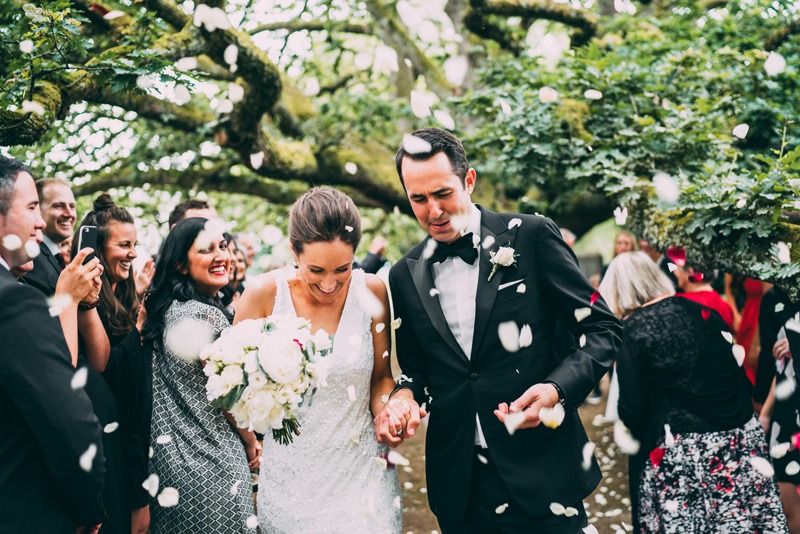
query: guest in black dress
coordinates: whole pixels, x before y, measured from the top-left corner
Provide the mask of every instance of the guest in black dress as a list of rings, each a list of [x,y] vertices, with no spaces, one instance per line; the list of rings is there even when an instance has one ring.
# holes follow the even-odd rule
[[[145,533],[149,524],[149,497],[142,484],[148,476],[149,432],[152,407],[152,376],[151,353],[143,349],[139,332],[141,325],[137,325],[140,307],[134,280],[132,262],[137,256],[135,249],[137,234],[133,218],[126,209],[116,206],[108,194],[102,194],[94,201],[94,210],[86,215],[80,227],[90,225],[98,227],[97,255],[104,269],[103,284],[97,309],[109,344],[108,358],[91,361],[92,366],[101,373],[116,402],[119,427],[115,432],[119,435],[122,459],[123,511],[124,532]],[[106,532],[107,524],[102,531]]]
[[[600,290],[613,311],[625,317],[622,350],[617,366],[620,387],[619,416],[640,443],[639,452],[630,458],[629,471],[634,523],[639,532],[679,533],[734,532],[788,532],[764,433],[753,411],[748,380],[735,356],[728,327],[718,314],[694,301],[674,297],[670,281],[643,252],[621,254],[611,264]]]

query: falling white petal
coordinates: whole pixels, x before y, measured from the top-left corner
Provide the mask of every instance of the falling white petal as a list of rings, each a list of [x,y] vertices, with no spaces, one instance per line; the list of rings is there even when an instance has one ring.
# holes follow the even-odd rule
[[[787,264],[791,262],[790,251],[789,246],[784,242],[777,242],[777,252],[776,256],[779,262],[783,264]]]
[[[441,126],[446,129],[451,130],[455,129],[455,124],[454,120],[448,112],[444,110],[434,110],[433,113],[434,118],[438,121]]]
[[[245,524],[247,528],[254,529],[258,527],[258,517],[255,515],[250,515],[247,519]]]
[[[347,391],[348,397],[351,401],[355,402],[356,400],[356,391],[355,386],[351,384],[346,387]]]
[[[733,337],[731,333],[727,331],[721,331],[721,335],[730,343],[733,344]]]
[[[792,461],[786,466],[785,471],[785,473],[790,476],[794,476],[800,472],[800,463],[799,465],[797,461]]]
[[[196,69],[198,65],[197,57],[184,57],[175,62],[175,68],[180,71],[188,71]]]
[[[520,329],[519,342],[519,347],[524,348],[530,346],[533,340],[533,336],[531,326],[527,324]]]
[[[668,262],[668,268],[670,273],[674,272],[677,268],[677,267],[678,266],[671,262]]]
[[[680,192],[677,182],[674,178],[663,172],[657,172],[653,178],[653,182],[658,198],[663,202],[671,204],[677,202]]]
[[[440,292],[439,290],[435,288],[431,288],[429,292],[430,297],[434,297],[440,294]]]
[[[616,224],[620,226],[624,226],[627,220],[628,214],[627,207],[617,207],[613,212],[615,219]]]
[[[176,506],[179,501],[179,493],[177,489],[173,487],[166,487],[160,493],[157,498],[159,505],[166,508]]]
[[[124,16],[124,12],[117,10],[112,10],[103,16],[103,19],[109,21],[113,20],[120,17]]]
[[[22,102],[21,111],[24,113],[32,113],[41,116],[45,114],[45,109],[42,104],[33,101],[25,100]]]
[[[158,491],[160,481],[158,475],[153,473],[149,475],[147,479],[142,483],[142,487],[149,493],[151,497],[155,498]]]
[[[239,51],[237,45],[231,44],[224,50],[223,57],[224,61],[229,65],[237,64],[238,59],[238,53]]]
[[[239,486],[242,482],[241,480],[237,480],[230,489],[230,493],[235,496],[238,492],[239,488]]]
[[[34,48],[34,44],[32,40],[24,40],[19,43],[19,47],[20,51],[27,54],[32,52]]]
[[[581,348],[585,346],[586,344],[587,339],[585,334],[582,334],[579,339],[579,345]]]
[[[599,534],[597,528],[593,525],[587,525],[589,526],[583,528],[583,533],[586,534]]]
[[[263,163],[264,155],[263,151],[256,153],[250,155],[250,162],[252,167],[257,170],[261,167]]]
[[[72,378],[70,383],[72,390],[77,390],[84,387],[86,383],[88,375],[88,371],[87,367],[82,367],[77,369]]]
[[[555,89],[545,86],[539,89],[539,98],[541,102],[546,103],[550,103],[555,102],[558,98],[558,93]]]
[[[783,311],[785,307],[784,303],[777,303],[774,308],[775,313],[779,313]]]
[[[764,476],[770,478],[774,476],[774,468],[769,460],[758,456],[754,456],[749,458],[748,458],[754,469]]]
[[[405,134],[403,138],[403,149],[409,154],[414,154],[429,153],[432,149],[431,144],[422,139],[411,134]]]
[[[525,418],[525,413],[521,411],[507,414],[504,422],[506,429],[511,437],[515,433],[518,428],[523,422]]]
[[[365,70],[369,68],[372,64],[372,56],[367,52],[360,52],[354,56],[354,65],[360,70]]]
[[[219,101],[219,102],[216,108],[217,112],[224,114],[227,113],[231,113],[233,110],[233,102],[227,99],[223,99]]]
[[[387,458],[390,463],[401,466],[409,466],[410,464],[409,460],[402,455],[398,452],[390,449]]]
[[[194,361],[198,359],[200,353],[204,346],[214,341],[214,332],[210,324],[204,321],[192,318],[184,318],[178,322],[175,326],[167,330],[164,339],[165,346],[171,353],[180,358],[187,361]]]
[[[244,88],[237,84],[231,84],[228,88],[228,100],[234,103],[237,103],[242,101],[244,97]]]
[[[583,307],[575,310],[574,314],[576,322],[580,322],[591,314],[591,307]]]
[[[737,362],[740,367],[742,366],[746,355],[744,347],[738,344],[734,344],[732,347],[732,353]]]
[[[2,238],[3,246],[6,250],[10,252],[18,250],[22,245],[22,241],[20,237],[15,234],[8,234]]]
[[[772,76],[783,73],[786,67],[786,61],[784,57],[780,54],[775,52],[770,52],[764,66],[765,70],[769,76]]]
[[[108,433],[106,434],[112,433],[117,430],[119,426],[119,422],[111,422],[104,426],[104,433]]]
[[[548,428],[554,429],[561,425],[565,416],[565,411],[563,407],[559,402],[551,408],[545,407],[540,410],[539,416],[542,423]]]
[[[783,458],[787,454],[791,447],[791,443],[787,442],[785,443],[778,443],[772,446],[770,450],[770,454],[773,458],[778,459]]]
[[[382,355],[383,358],[387,358],[389,356],[389,352],[388,351],[384,351],[384,353]]]
[[[740,139],[745,139],[748,133],[749,129],[749,124],[739,124],[733,128],[732,132],[734,136]]]
[[[361,286],[356,293],[359,307],[371,317],[376,319],[382,317],[385,311],[384,305],[378,297],[365,286]]]
[[[747,199],[741,199],[736,203],[736,207],[742,209],[740,208],[744,208],[747,204]]]
[[[526,292],[526,286],[524,283],[520,283],[517,287],[516,292],[521,294]]]
[[[402,318],[396,318],[396,319],[392,321],[391,326],[393,330],[399,329],[402,323]]]
[[[553,514],[559,516],[564,514],[566,510],[564,506],[561,504],[556,502],[552,502],[554,503],[551,503],[549,508]]]
[[[477,457],[480,462],[484,464],[488,464],[488,460],[485,456],[481,454],[477,454]]]
[[[784,379],[777,383],[775,389],[775,398],[778,400],[786,400],[790,398],[794,392],[796,388],[795,379]]]
[[[96,444],[92,443],[83,454],[79,457],[79,464],[82,470],[86,472],[90,472],[92,468],[93,462],[97,452],[97,448]]]
[[[502,99],[498,99],[498,102],[500,106],[503,113],[507,116],[511,116],[513,112],[513,111],[509,103],[505,100],[501,98]]]
[[[346,162],[345,165],[345,171],[352,175],[353,175],[357,174],[358,168],[356,164],[352,162]]]
[[[664,424],[665,432],[665,448],[671,448],[675,445],[675,440],[674,436],[671,432],[670,424]]]
[[[74,303],[70,295],[66,294],[58,294],[60,295],[55,295],[48,300],[50,305],[49,310],[51,317],[55,317],[60,315],[64,310],[72,306]]]
[[[495,509],[495,513],[499,515],[504,513],[508,507],[509,506],[508,502],[500,505]]]
[[[33,259],[37,257],[40,253],[40,248],[38,244],[37,244],[35,240],[28,240],[24,246],[26,253],[29,259]]]
[[[164,435],[159,435],[156,439],[156,443],[162,445],[166,444],[171,442],[172,440],[171,436],[166,434],[162,434]]]
[[[518,325],[513,321],[509,321],[498,324],[498,335],[504,349],[509,352],[517,352],[519,349],[520,333]]]
[[[375,48],[374,60],[372,64],[373,71],[377,73],[382,73],[388,75],[399,70],[397,52],[392,48],[385,45],[380,45]]]
[[[578,513],[577,509],[573,507],[566,507],[564,513],[565,517],[571,517],[577,515]]]
[[[181,105],[188,103],[191,99],[191,95],[188,89],[185,85],[181,84],[176,84],[173,90],[174,96],[174,100],[176,104]]]
[[[584,92],[584,96],[586,99],[593,100],[599,100],[603,98],[603,93],[598,90],[593,89],[589,89]]]
[[[454,86],[458,86],[462,85],[467,74],[469,65],[467,56],[460,55],[449,57],[444,63],[444,68],[445,76],[449,83]]]
[[[385,328],[385,323],[378,323],[375,328],[376,332],[377,333],[381,333]]]
[[[640,443],[632,436],[629,429],[621,421],[617,420],[614,424],[614,440],[616,444],[622,452],[629,455],[633,455],[637,453],[640,447]]]
[[[508,230],[518,227],[522,224],[522,220],[519,218],[514,217],[510,220],[508,224]]]
[[[496,241],[494,236],[488,235],[484,238],[484,239],[481,246],[485,249],[489,249],[495,242]]]
[[[321,89],[319,81],[316,77],[312,77],[305,80],[303,92],[304,95],[311,97],[318,95]]]
[[[594,456],[595,444],[591,442],[587,442],[583,447],[582,452],[582,463],[581,465],[584,471],[588,471],[591,467],[592,463],[592,459]]]
[[[433,103],[430,94],[420,91],[412,90],[410,94],[410,102],[412,111],[417,118],[428,118],[431,114],[430,106]]]

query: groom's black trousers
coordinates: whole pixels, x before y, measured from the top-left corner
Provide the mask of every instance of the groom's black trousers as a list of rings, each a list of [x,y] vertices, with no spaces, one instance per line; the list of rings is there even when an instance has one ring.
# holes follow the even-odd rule
[[[533,516],[526,513],[515,501],[496,469],[488,450],[476,448],[472,467],[473,471],[466,517],[457,522],[438,521],[443,534],[583,534],[583,528],[588,525],[587,517],[582,502],[574,503],[560,503],[566,506],[573,506],[579,514],[571,517],[559,516],[549,513],[543,516]],[[508,505],[502,513],[497,513],[499,507],[507,503]],[[479,454],[489,461],[485,464],[478,458]]]

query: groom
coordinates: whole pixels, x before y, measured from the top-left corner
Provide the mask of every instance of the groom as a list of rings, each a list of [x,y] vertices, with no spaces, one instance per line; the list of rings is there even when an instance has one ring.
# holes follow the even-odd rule
[[[457,138],[442,129],[428,128],[414,132],[415,142],[401,147],[395,156],[398,173],[419,224],[430,235],[392,268],[389,277],[396,318],[403,320],[396,332],[398,358],[404,375],[392,398],[427,403],[430,416],[426,447],[428,499],[444,534],[497,532],[580,533],[588,523],[581,500],[591,493],[602,477],[591,451],[583,452],[588,439],[575,409],[611,366],[620,344],[621,326],[578,268],[576,259],[552,221],[540,216],[495,213],[472,203],[470,197],[476,182],[476,171],[468,166],[463,146]],[[541,424],[539,411],[561,403],[567,415],[556,429]],[[503,423],[509,416],[523,419],[512,436]],[[412,436],[419,421],[413,415],[404,436]]]

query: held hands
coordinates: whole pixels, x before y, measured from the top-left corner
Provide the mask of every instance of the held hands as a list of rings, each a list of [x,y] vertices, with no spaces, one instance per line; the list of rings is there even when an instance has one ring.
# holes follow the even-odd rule
[[[425,410],[419,407],[409,390],[400,390],[388,401],[374,419],[375,436],[378,442],[393,448],[415,434],[421,421],[427,414]]]
[[[251,471],[259,470],[260,465],[260,461],[262,450],[262,444],[258,441],[253,433],[251,433],[252,439],[248,439],[245,445],[245,449],[248,461],[248,466]]]
[[[94,250],[90,248],[84,248],[76,254],[75,258],[66,266],[59,276],[55,291],[56,295],[68,295],[76,305],[80,303],[93,304],[99,298],[100,290],[102,285],[101,276],[103,269],[98,258],[94,258],[83,266],[82,261]]]
[[[558,392],[553,384],[547,383],[540,383],[532,386],[521,396],[509,405],[502,403],[498,405],[498,409],[493,412],[499,420],[504,423],[509,413],[523,412],[525,416],[523,421],[517,428],[533,428],[539,425],[541,421],[539,417],[539,413],[542,408],[553,408],[559,401],[559,396]]]

